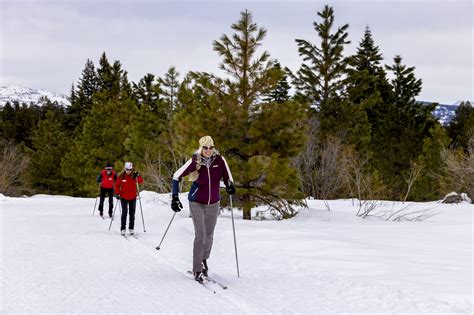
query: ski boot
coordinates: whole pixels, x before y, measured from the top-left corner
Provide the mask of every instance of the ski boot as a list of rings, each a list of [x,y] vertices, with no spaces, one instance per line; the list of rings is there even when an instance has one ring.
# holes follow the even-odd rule
[[[193,272],[194,277],[195,281],[197,281],[202,284],[203,282],[202,273],[200,272]]]
[[[208,266],[205,258],[202,262],[202,275],[206,277],[208,276],[208,269],[209,271]]]

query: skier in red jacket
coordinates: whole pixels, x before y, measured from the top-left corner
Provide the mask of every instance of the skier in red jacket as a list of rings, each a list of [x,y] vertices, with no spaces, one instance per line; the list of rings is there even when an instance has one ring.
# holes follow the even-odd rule
[[[108,195],[109,205],[109,212],[108,210],[109,217],[112,217],[113,211],[113,190],[114,184],[117,178],[117,175],[112,166],[110,162],[107,162],[105,169],[100,172],[98,176],[96,181],[100,184],[100,198],[99,205],[98,209],[101,217],[103,216],[103,208],[104,204],[105,196]]]
[[[119,175],[118,179],[115,184],[115,188],[116,198],[120,200],[122,208],[121,223],[121,234],[125,236],[127,217],[127,213],[129,213],[129,232],[132,236],[134,233],[135,212],[136,208],[136,200],[138,193],[137,189],[139,184],[143,183],[143,179],[139,173],[133,169],[133,165],[130,161],[125,163],[124,171]]]

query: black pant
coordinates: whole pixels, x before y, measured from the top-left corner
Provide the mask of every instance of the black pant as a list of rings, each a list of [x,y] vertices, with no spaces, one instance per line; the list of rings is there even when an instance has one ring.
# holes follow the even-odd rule
[[[103,211],[104,201],[106,195],[108,194],[109,208],[109,215],[111,215],[113,211],[113,188],[105,188],[101,187],[100,190],[100,197],[99,208],[98,208],[101,215],[102,215]]]
[[[130,200],[121,199],[122,212],[121,217],[121,230],[125,230],[127,218],[127,212],[129,212],[129,230],[133,230],[134,228],[135,215],[136,205],[136,199]]]

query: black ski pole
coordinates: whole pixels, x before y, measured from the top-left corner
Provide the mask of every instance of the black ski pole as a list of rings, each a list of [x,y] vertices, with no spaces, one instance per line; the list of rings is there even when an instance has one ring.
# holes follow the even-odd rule
[[[232,220],[232,224],[234,240],[234,244],[236,260],[237,272],[238,277],[240,277],[239,268],[237,251],[236,238],[234,220],[233,210],[232,199],[232,195],[229,195],[230,199],[231,214]]]
[[[156,250],[160,250],[160,247],[165,237],[172,222],[176,214],[176,212],[174,212],[174,213],[171,220],[170,221],[170,222],[161,240],[159,245],[156,248]]]
[[[112,223],[115,217],[115,213],[117,206],[121,201],[122,200],[118,199],[114,208],[113,213],[109,227],[109,231],[110,231]]]
[[[139,200],[141,213],[142,221],[144,232],[146,232],[146,230],[145,226],[143,213],[141,200],[139,187],[138,182],[137,180],[136,185],[138,194],[138,198]]]

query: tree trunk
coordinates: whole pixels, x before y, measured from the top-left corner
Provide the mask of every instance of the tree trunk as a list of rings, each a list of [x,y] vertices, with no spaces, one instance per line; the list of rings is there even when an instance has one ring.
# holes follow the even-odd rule
[[[251,220],[251,214],[252,204],[250,200],[250,196],[249,195],[245,195],[243,199],[243,219],[246,220]]]

